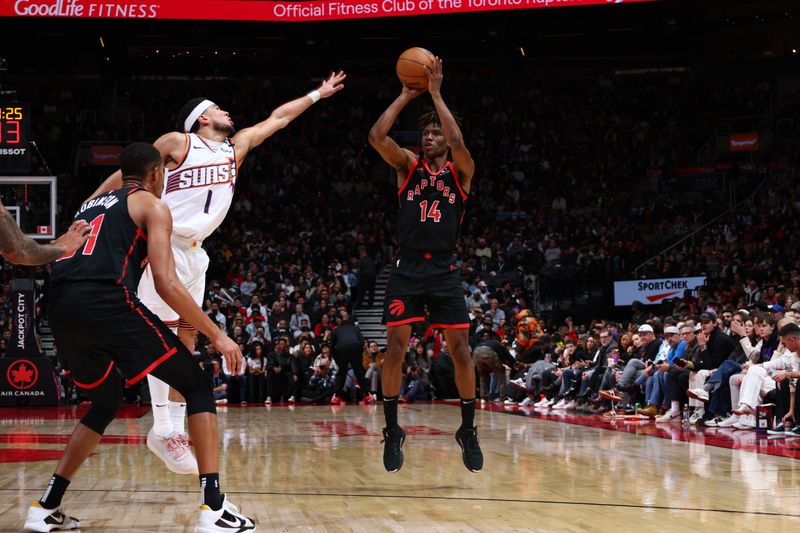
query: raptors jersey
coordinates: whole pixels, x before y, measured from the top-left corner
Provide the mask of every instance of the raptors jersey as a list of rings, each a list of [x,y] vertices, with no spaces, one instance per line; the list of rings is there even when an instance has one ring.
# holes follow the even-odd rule
[[[146,236],[130,217],[128,209],[128,198],[130,194],[143,189],[136,187],[123,187],[91,199],[82,205],[75,214],[75,220],[85,220],[89,225],[91,230],[90,237],[82,248],[71,255],[57,260],[52,270],[51,281],[54,285],[66,282],[89,281],[120,285],[135,293],[147,261],[147,245]]]
[[[436,173],[432,172],[424,159],[420,156],[416,161],[404,183],[398,192],[400,207],[397,222],[397,235],[399,248],[428,252],[455,252],[467,196],[460,185],[454,165],[450,160]]]
[[[173,233],[190,240],[202,241],[217,229],[224,219],[232,202],[236,178],[236,161],[234,145],[227,139],[222,142],[208,141],[195,134],[188,134],[188,146],[182,162],[176,168],[166,171],[162,200],[169,206],[173,220]]]

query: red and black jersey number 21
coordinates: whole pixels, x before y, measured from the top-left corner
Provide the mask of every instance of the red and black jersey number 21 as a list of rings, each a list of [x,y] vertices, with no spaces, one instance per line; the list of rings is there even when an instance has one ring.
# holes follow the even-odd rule
[[[90,231],[91,229],[89,238],[84,245],[82,255],[89,256],[93,254],[97,239],[106,214],[100,214],[89,223]],[[77,252],[77,250],[71,254],[63,256],[56,261],[59,261],[73,257],[74,257]]]

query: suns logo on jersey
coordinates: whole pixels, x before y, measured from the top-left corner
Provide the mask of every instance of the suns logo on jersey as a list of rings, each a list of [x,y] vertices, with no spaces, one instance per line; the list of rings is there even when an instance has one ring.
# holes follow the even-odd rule
[[[172,192],[194,188],[207,187],[213,185],[229,183],[233,186],[236,178],[236,166],[234,158],[228,158],[227,162],[214,165],[207,165],[185,168],[168,177],[166,192],[168,194]]]

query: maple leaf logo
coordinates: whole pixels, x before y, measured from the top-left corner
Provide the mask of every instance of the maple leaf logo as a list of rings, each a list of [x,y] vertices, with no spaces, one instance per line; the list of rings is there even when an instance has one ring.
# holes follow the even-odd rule
[[[38,381],[38,370],[35,365],[25,360],[21,360],[9,366],[7,374],[7,378],[12,387],[20,390],[24,390],[33,386]]]

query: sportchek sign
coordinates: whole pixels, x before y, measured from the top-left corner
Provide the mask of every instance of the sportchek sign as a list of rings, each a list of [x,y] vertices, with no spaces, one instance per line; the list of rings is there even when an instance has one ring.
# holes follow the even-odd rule
[[[645,279],[614,282],[614,294],[615,306],[631,306],[635,300],[645,305],[654,305],[662,303],[666,299],[683,296],[684,291],[688,289],[694,291],[697,287],[705,285],[707,277],[686,277],[680,278]]]
[[[243,0],[162,0],[158,1],[100,0],[1,0],[0,5],[0,17],[49,17],[74,18],[214,20],[289,21],[299,22],[305,21],[384,17],[543,8],[597,5],[615,5],[659,1],[655,0],[319,0],[297,1]]]

